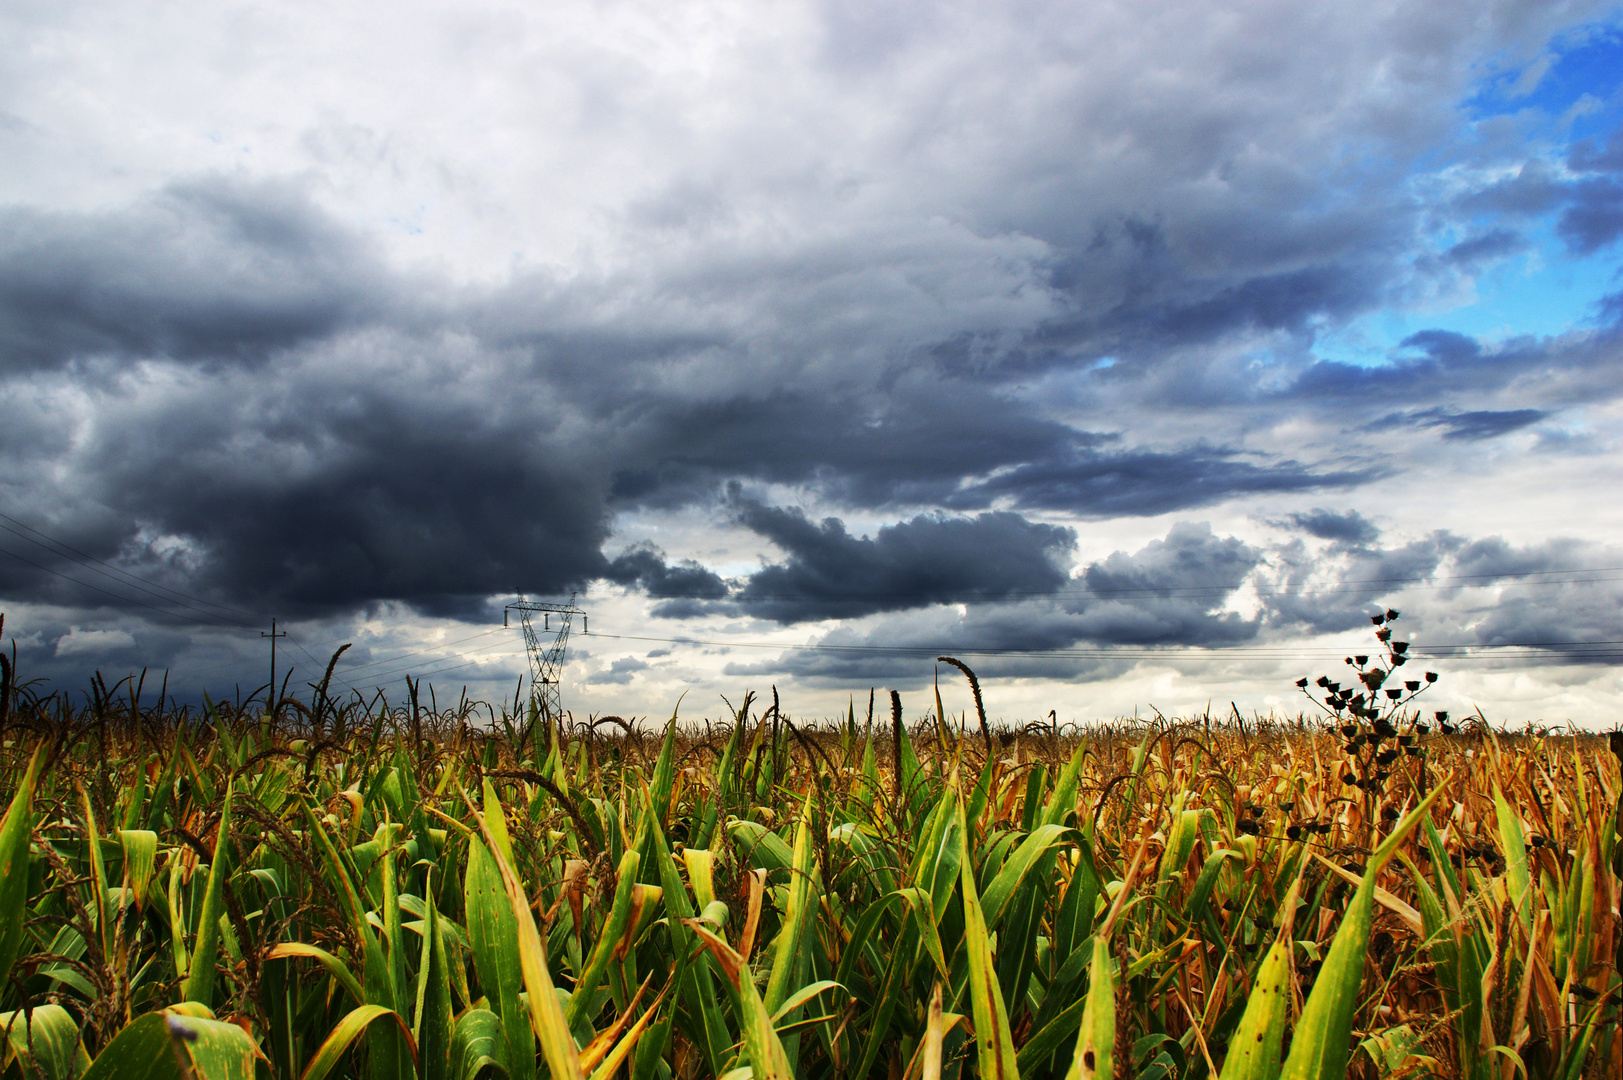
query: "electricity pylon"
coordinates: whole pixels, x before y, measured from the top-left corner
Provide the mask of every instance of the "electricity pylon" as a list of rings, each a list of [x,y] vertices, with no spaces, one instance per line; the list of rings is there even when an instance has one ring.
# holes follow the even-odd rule
[[[562,717],[560,686],[572,616],[580,614],[585,624],[586,614],[574,604],[574,593],[567,604],[555,604],[527,601],[520,595],[518,600],[504,608],[504,626],[510,625],[508,618],[510,612],[519,611],[532,677],[531,697],[543,718]],[[533,614],[543,614],[543,626],[539,633],[533,625]],[[557,628],[550,627],[551,615],[559,615],[560,622]]]

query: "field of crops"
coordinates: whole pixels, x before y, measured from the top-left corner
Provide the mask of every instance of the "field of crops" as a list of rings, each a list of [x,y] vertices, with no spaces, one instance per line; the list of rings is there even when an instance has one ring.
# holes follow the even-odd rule
[[[13,704],[0,760],[0,1009],[7,1077],[575,1078],[1060,1076],[1165,1078],[1617,1076],[1620,1068],[1619,766],[1605,738],[1420,724],[1413,709],[1342,708],[1331,723],[1158,722],[1083,732],[989,727],[973,713],[939,724],[940,700],[854,708],[844,719],[807,726],[751,697],[719,723],[518,723],[499,713],[291,700],[272,719],[255,703],[184,713],[99,684],[79,708],[62,696]]]

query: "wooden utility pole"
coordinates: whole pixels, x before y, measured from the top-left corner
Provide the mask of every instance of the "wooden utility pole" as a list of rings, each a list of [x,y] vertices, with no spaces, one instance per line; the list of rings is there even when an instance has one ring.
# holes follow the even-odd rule
[[[261,632],[261,637],[270,639],[271,645],[270,668],[270,684],[267,693],[267,701],[268,711],[274,721],[276,714],[276,704],[275,697],[277,692],[276,675],[276,638],[288,636],[286,632],[277,633],[277,620],[273,618],[270,633]]]

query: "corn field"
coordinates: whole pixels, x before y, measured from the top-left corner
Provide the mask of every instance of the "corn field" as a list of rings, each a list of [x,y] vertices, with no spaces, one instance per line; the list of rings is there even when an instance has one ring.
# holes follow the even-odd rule
[[[13,708],[0,757],[0,1010],[6,1077],[374,1078],[381,1080],[761,1078],[1135,1077],[1141,1080],[1439,1076],[1499,1080],[1620,1075],[1620,768],[1604,736],[1494,732],[1481,721],[1436,733],[1413,719],[1370,724],[1158,722],[1085,731],[965,725],[936,707],[909,728],[900,705],[807,726],[750,698],[720,722],[641,729],[614,717],[581,724],[474,711],[329,704],[323,687],[309,705],[175,711],[99,690],[83,709],[59,696]]]

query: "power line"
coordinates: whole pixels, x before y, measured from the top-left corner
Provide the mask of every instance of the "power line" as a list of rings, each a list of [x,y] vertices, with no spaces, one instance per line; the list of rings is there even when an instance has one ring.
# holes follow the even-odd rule
[[[369,668],[392,664],[400,660],[436,652],[452,646],[502,633],[506,628],[499,627],[462,638],[385,658],[367,661],[345,670],[344,674],[348,678],[357,678],[361,672]],[[375,677],[368,675],[368,679]]]
[[[260,620],[260,614],[208,600],[136,575],[72,546],[5,514],[0,513],[0,529],[112,580],[133,586],[143,593],[207,614],[197,605]]]
[[[467,653],[455,652],[447,656],[439,656],[417,665],[403,665],[392,668],[386,667],[401,660],[430,654],[448,646],[488,637],[504,628],[495,629],[445,643],[441,646],[422,649],[371,662],[348,670],[335,670],[334,677],[343,686],[357,694],[365,696],[355,684],[361,682],[380,684],[388,678],[402,674],[433,675],[457,668],[435,670],[435,665],[461,659],[469,664],[478,663],[477,658]],[[308,656],[318,669],[325,671],[325,665],[311,654],[295,639],[287,639]],[[514,647],[496,651],[496,655],[510,654]],[[366,671],[384,665],[384,670]]]
[[[206,612],[201,613],[204,617],[186,616],[171,610],[86,582],[48,566],[39,563],[8,549],[0,548],[0,552],[37,569],[70,582],[83,588],[111,597],[125,604],[145,608],[177,621],[218,628],[231,628],[248,629],[253,627],[219,616],[213,616]]]
[[[456,653],[415,667],[403,667],[369,676],[367,682],[380,682],[387,677],[407,673],[413,673],[422,676],[440,674],[479,664],[481,658],[464,653]],[[444,663],[453,660],[460,660],[465,662],[447,669],[430,670],[436,663]],[[504,650],[499,650],[491,655],[510,657],[515,655],[520,646]]]

